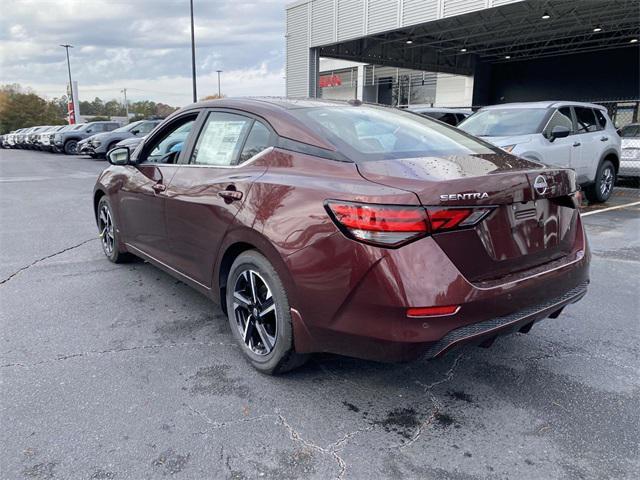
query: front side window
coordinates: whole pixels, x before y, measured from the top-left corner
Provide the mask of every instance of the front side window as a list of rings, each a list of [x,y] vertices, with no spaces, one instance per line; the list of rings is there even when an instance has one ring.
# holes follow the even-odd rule
[[[561,126],[569,128],[572,133],[574,132],[572,116],[570,107],[562,107],[554,112],[549,121],[546,128],[545,127],[544,135],[549,138],[550,137],[554,127]]]
[[[356,161],[382,160],[442,155],[490,154],[499,152],[499,150],[454,128],[410,112],[382,107],[370,106],[348,107],[329,107],[301,108],[290,111],[301,121],[317,131],[323,132],[329,141],[348,157]]]
[[[547,114],[548,110],[544,108],[506,108],[502,109],[494,109],[482,110],[471,116],[457,127],[473,135],[490,137],[526,135],[540,132],[542,128],[542,124]]]
[[[160,135],[149,147],[150,152],[145,161],[152,163],[158,163],[169,164],[176,163],[179,156],[187,141],[187,139],[197,117],[197,115],[184,118],[167,131]]]
[[[211,112],[208,117],[200,135],[191,157],[191,163],[197,165],[230,166],[236,163],[243,140],[252,124],[253,120],[240,115],[222,112]]]
[[[598,126],[593,110],[591,108],[577,107],[573,107],[576,115],[577,127],[577,133],[585,133],[597,131],[599,127]]]
[[[149,133],[154,129],[157,124],[157,122],[142,122],[141,124],[137,126],[137,128],[133,129],[138,131],[137,135],[143,136]]]

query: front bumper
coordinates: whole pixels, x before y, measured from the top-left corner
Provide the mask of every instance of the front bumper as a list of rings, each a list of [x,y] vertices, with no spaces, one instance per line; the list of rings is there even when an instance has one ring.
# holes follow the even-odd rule
[[[84,143],[86,144],[79,145],[78,148],[78,153],[81,154],[85,154],[92,155],[96,153],[95,150],[94,146],[90,143]]]

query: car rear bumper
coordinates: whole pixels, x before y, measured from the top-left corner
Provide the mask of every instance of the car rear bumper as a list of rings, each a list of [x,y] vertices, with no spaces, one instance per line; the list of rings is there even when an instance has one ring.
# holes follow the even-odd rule
[[[589,279],[590,252],[579,220],[579,230],[572,255],[523,272],[517,272],[494,281],[472,283],[465,278],[432,238],[426,238],[396,250],[387,250],[362,273],[350,259],[371,255],[376,249],[356,244],[344,258],[337,243],[344,239],[334,236],[317,243],[311,252],[297,252],[286,259],[294,278],[300,279],[292,299],[295,348],[301,352],[328,352],[380,361],[405,361],[425,356],[432,358],[441,355],[455,347],[467,343],[479,343],[497,336],[521,330],[526,331],[536,322],[560,312],[565,306],[577,301],[585,295]],[[415,318],[407,316],[407,308],[447,305],[460,306],[453,315]],[[298,256],[307,258],[311,253],[315,262],[326,263],[332,271],[323,282],[317,274],[306,278],[304,272],[311,270],[308,259],[297,272]]]

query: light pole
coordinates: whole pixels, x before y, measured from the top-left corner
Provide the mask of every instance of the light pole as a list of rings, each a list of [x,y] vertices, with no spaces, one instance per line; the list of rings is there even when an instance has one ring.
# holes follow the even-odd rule
[[[222,70],[216,70],[218,77],[218,97],[221,98],[221,81],[220,81]]]
[[[194,22],[193,5],[193,0],[190,0],[190,9],[191,31],[191,36],[192,70],[193,96],[193,103],[197,102],[196,76],[195,50]]]
[[[69,44],[62,44],[61,47],[65,48],[66,52],[66,56],[68,69],[69,83],[69,89],[73,114],[73,123],[75,123],[75,116],[76,114],[75,109],[75,105],[73,91],[73,87],[70,67],[69,48],[73,48],[73,46]]]
[[[121,90],[124,96],[124,100],[125,108],[126,113],[127,121],[129,121],[129,112],[127,96],[127,90],[128,89],[124,88]]]

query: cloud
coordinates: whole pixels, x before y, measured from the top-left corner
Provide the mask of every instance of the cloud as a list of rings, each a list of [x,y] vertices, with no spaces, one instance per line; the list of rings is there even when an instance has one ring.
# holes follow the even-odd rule
[[[2,83],[18,83],[48,97],[59,96],[65,93],[67,73],[64,51],[59,45],[68,42],[76,47],[70,50],[72,74],[78,83],[81,100],[90,100],[97,96],[107,99],[118,98],[123,87],[128,88],[128,97],[132,99],[149,99],[182,106],[191,100],[191,66],[189,6],[187,0],[138,0],[134,2],[119,0],[3,0],[3,15],[0,21],[0,52]],[[239,1],[217,0],[194,0],[199,97],[217,92],[217,69],[222,70],[222,92],[229,96],[284,94],[284,12],[286,1],[267,0]]]

